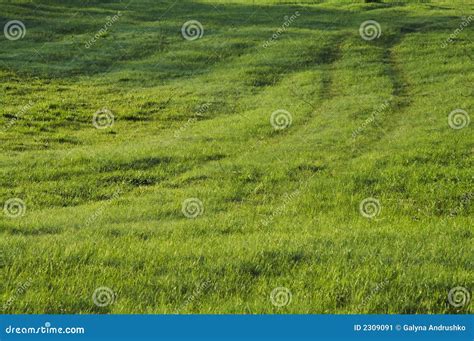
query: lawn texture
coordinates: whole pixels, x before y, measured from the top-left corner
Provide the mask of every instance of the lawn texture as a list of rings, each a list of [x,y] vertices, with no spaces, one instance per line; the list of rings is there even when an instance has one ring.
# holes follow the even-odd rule
[[[472,122],[457,130],[450,127],[449,114],[458,108],[473,117],[473,23],[461,26],[474,12],[472,1],[377,2],[337,1],[114,1],[0,1],[0,25],[19,19],[27,28],[23,38],[11,41],[0,34],[0,204],[17,197],[24,203],[22,215],[0,214],[0,304],[3,313],[284,313],[473,313],[472,301],[457,307],[448,301],[448,293],[458,286],[472,294],[474,280],[473,231],[473,143]],[[364,40],[358,29],[366,20],[375,20],[381,27],[379,38]],[[192,19],[202,24],[202,36],[190,41],[182,35],[182,26]],[[102,307],[94,302],[94,292],[101,287],[109,288],[114,298]],[[99,111],[115,118],[112,125],[99,130],[93,124],[93,116]],[[359,206],[366,198],[377,199],[376,216],[366,217]],[[275,130],[270,117],[279,109],[292,124]],[[285,287],[292,299],[276,305],[272,291]],[[194,199],[196,210],[191,215],[182,209],[186,199]]]

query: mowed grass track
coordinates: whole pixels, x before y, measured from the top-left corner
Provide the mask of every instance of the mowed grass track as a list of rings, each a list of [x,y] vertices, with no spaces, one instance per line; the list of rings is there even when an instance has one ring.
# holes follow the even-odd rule
[[[448,291],[459,286],[471,291],[473,282],[472,159],[473,143],[472,124],[456,131],[448,125],[448,114],[455,109],[465,109],[472,117],[473,101],[472,25],[465,27],[445,49],[440,46],[474,10],[470,2],[457,1],[415,4],[338,2],[220,1],[166,1],[136,0],[130,2],[14,1],[0,1],[0,23],[19,19],[27,26],[25,38],[13,41],[0,37],[1,202],[20,197],[26,204],[26,213],[17,219],[0,214],[1,296],[4,313],[472,313],[472,303],[456,308],[448,303]],[[182,38],[181,27],[187,20],[197,20],[205,27],[203,37],[192,42]],[[382,27],[381,37],[368,42],[360,37],[358,27],[366,20],[376,20]],[[99,131],[92,125],[93,114],[104,107],[115,115],[114,126]],[[380,201],[381,212],[372,220],[359,213],[359,203],[370,196]],[[276,131],[270,123],[271,113],[282,108],[292,114],[292,125]],[[193,220],[184,216],[181,205],[187,198],[198,198],[203,204],[203,213]],[[116,295],[114,302],[101,308],[93,303],[92,295],[98,287],[109,287]],[[290,303],[280,308],[271,303],[270,294],[277,287],[287,288],[293,296]],[[83,46],[120,10],[121,16],[89,49]],[[268,48],[262,46],[297,10],[300,15]],[[364,123],[376,111],[375,122]]]

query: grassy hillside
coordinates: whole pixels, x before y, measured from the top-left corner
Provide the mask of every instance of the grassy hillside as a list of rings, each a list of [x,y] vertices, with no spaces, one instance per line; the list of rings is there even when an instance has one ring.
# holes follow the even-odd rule
[[[473,255],[473,135],[472,131],[473,103],[473,6],[471,1],[367,3],[352,1],[114,1],[0,0],[0,24],[19,19],[25,27],[0,37],[0,203],[6,207],[0,216],[0,302],[5,313],[472,313]],[[377,21],[372,31],[358,31],[366,20]],[[185,22],[197,20],[196,31],[181,31]]]

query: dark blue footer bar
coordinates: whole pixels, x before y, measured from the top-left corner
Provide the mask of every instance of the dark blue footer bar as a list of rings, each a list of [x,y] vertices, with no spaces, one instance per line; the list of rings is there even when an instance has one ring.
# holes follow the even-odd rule
[[[474,341],[473,329],[474,319],[472,315],[1,315],[1,327],[0,340],[34,339],[133,340],[290,340],[429,340],[457,340]]]

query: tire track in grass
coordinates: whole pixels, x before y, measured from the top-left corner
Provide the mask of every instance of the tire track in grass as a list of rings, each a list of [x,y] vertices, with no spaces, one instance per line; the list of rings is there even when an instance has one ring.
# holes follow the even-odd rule
[[[383,120],[383,125],[374,120],[373,123],[382,133],[362,143],[366,145],[374,146],[376,142],[381,142],[385,139],[390,139],[390,134],[397,126],[397,122],[404,118],[402,115],[412,103],[410,92],[410,84],[403,70],[402,63],[399,59],[395,50],[403,40],[404,36],[400,33],[397,35],[390,35],[383,44],[384,48],[381,58],[385,70],[384,73],[390,81],[392,85],[391,97],[388,107],[388,111],[392,115],[384,115]],[[353,160],[362,157],[366,152],[359,147],[362,142],[357,143],[357,140],[348,140],[347,148],[351,149],[352,153],[348,152]],[[365,130],[370,131],[370,126]]]
[[[269,146],[265,144],[266,140],[262,141],[258,141],[247,151],[233,159],[233,164],[242,164],[242,161],[253,159],[253,160],[260,159],[257,155],[275,155],[274,151],[282,144],[291,140],[295,140],[304,144],[305,142],[300,139],[310,128],[305,125],[312,119],[316,113],[315,106],[303,98],[299,98],[304,104],[310,106],[312,110],[311,115],[306,116],[304,122],[299,124],[303,129],[295,129],[274,137],[271,139],[276,139],[273,144]],[[343,39],[338,39],[336,43],[331,48],[327,58],[328,62],[319,64],[323,72],[321,80],[321,86],[318,92],[320,103],[333,99],[333,74],[334,64],[338,61],[341,56],[341,51],[340,46],[342,43]],[[302,187],[302,180],[310,181],[302,172],[292,183],[300,190],[304,190],[305,186]],[[255,190],[249,192],[242,196],[241,201],[245,201],[247,204],[251,204],[248,198],[257,197]],[[272,205],[273,208],[284,201],[282,195],[285,193],[280,193],[275,201],[275,205]],[[232,205],[226,208],[225,212],[233,212],[240,202]],[[271,235],[263,234],[264,243],[260,245],[268,245],[269,237],[271,240]],[[270,167],[267,172],[274,171],[276,161],[269,163]],[[226,171],[220,162],[217,163],[220,168],[220,173],[231,173]],[[284,161],[279,160],[281,166],[286,167],[285,163],[292,164],[287,159]],[[286,193],[294,192],[296,188],[287,188],[283,191]],[[256,225],[260,225],[260,220],[258,220]],[[303,146],[297,143],[296,146]],[[258,231],[262,231],[259,227]]]
[[[300,129],[289,130],[282,134],[271,137],[274,143],[270,146],[265,145],[259,141],[255,144],[251,150],[240,156],[240,162],[249,158],[254,159],[261,159],[255,155],[269,154],[278,154],[273,152],[278,149],[278,146],[291,140],[301,142],[297,146],[304,146],[305,141],[302,140],[309,129],[307,123],[311,121],[317,113],[317,109],[314,103],[309,101],[304,97],[300,96],[293,88],[289,88],[295,98],[311,108],[311,113],[305,117],[303,121],[298,126]],[[320,64],[321,70],[321,82],[318,94],[319,104],[332,100],[334,96],[333,91],[334,77],[333,75],[334,65],[341,57],[341,45],[343,40],[339,39],[335,48],[328,49],[328,54],[327,63]],[[246,230],[253,235],[257,234],[258,245],[262,245],[251,253],[255,255],[246,262],[250,265],[269,262],[266,255],[265,249],[277,238],[281,238],[281,234],[273,235],[261,228],[261,219],[257,221],[257,229]],[[270,207],[273,212],[277,206],[277,210],[284,204],[285,210],[280,213],[284,214],[288,209],[287,205],[293,206],[294,202],[286,202],[280,194]],[[294,181],[297,186],[297,192],[292,188],[286,188],[285,193],[292,193],[291,196],[295,193],[300,193],[306,189],[305,183],[309,182],[313,175],[303,181]],[[255,190],[244,196],[243,201],[256,195]],[[277,158],[283,167],[285,163],[292,164],[288,159],[282,161]],[[225,211],[232,212],[237,205],[234,205]],[[275,168],[275,162],[271,162],[271,167]],[[232,258],[232,251],[227,255]],[[266,217],[268,218],[273,215],[269,213]],[[244,242],[244,248],[247,249]],[[296,262],[293,266],[297,266]]]
[[[334,73],[335,65],[342,57],[342,45],[345,41],[345,37],[339,37],[333,41],[333,48],[328,50],[328,62],[320,64],[322,73],[321,78],[321,85],[318,92],[319,102],[319,108],[323,103],[333,101],[335,97],[334,88]],[[293,95],[301,101],[312,108],[312,114],[300,126],[304,128],[288,132],[285,137],[278,140],[277,144],[287,143],[293,139],[293,143],[300,147],[304,147],[307,142],[305,139],[309,130],[313,129],[311,125],[307,124],[317,115],[318,108],[312,103],[301,97],[294,91],[292,91]],[[315,175],[315,172],[309,176],[303,172],[298,176],[296,181],[297,189],[293,188],[288,188],[283,195],[291,193],[290,198],[297,192],[299,197],[307,188],[308,184]],[[259,245],[270,245],[274,239],[270,233],[262,233],[261,226],[257,226],[257,229],[250,232],[254,235],[257,234],[257,238]],[[276,205],[271,205],[272,212],[277,206],[277,211],[283,204],[286,211],[290,209],[286,205],[293,206],[295,202],[285,202],[285,198],[281,195],[278,200],[274,200]],[[276,145],[272,145],[271,150],[275,150]],[[323,169],[318,169],[313,171],[318,172]],[[286,162],[280,161],[283,165]],[[256,251],[262,252],[262,249]],[[290,164],[287,159],[286,163]],[[270,213],[267,218],[271,216]]]
[[[243,151],[245,153],[237,153],[234,155],[238,158],[231,161],[238,164],[238,160],[242,161],[250,158],[255,158],[255,150],[257,150],[263,146],[271,139],[273,151],[276,147],[297,136],[303,136],[308,129],[306,124],[313,118],[316,113],[316,102],[322,102],[332,99],[332,94],[333,77],[331,73],[332,72],[333,64],[337,62],[341,56],[340,46],[342,39],[340,38],[332,40],[327,49],[323,50],[321,55],[325,56],[322,62],[317,63],[320,67],[321,75],[320,87],[318,93],[318,100],[313,102],[308,101],[305,97],[300,95],[296,90],[296,89],[290,86],[289,90],[293,96],[297,98],[302,104],[311,107],[310,114],[303,117],[297,126],[299,129],[286,129],[283,131],[265,137],[265,139],[256,139],[250,147],[247,146]],[[218,166],[223,170],[222,163]],[[261,150],[261,154],[267,151]]]
[[[330,48],[329,49],[321,51],[321,55],[326,57],[323,61],[319,63],[323,72],[321,83],[322,82],[321,88],[319,94],[320,99],[324,100],[330,97],[328,95],[330,91],[332,83],[332,78],[329,73],[330,65],[336,61],[340,56],[339,49]],[[242,154],[236,153],[236,156],[240,157],[241,160],[246,159],[249,155],[254,154],[254,151],[262,147],[261,140],[257,140],[251,149],[246,153]],[[280,144],[291,137],[291,135],[302,135],[298,130],[294,130],[287,134],[282,134],[275,137],[279,140],[276,144]],[[207,165],[214,162],[216,160],[208,160],[193,168],[193,172],[197,167],[207,167]],[[307,121],[311,119],[311,115],[308,115],[300,125],[303,126]],[[176,177],[170,175],[170,178],[161,182],[167,183],[172,180],[171,177]],[[222,167],[221,161],[217,160],[217,166]],[[133,189],[128,189],[127,194],[133,193]],[[292,69],[293,64],[283,73],[284,75],[288,70]],[[180,175],[185,174],[189,169],[181,173]],[[239,163],[236,160],[232,163]],[[89,154],[89,159],[93,159]],[[90,149],[87,153],[91,153]],[[328,44],[332,46],[332,43]],[[93,151],[97,153],[97,150]],[[248,194],[252,196],[252,193]]]
[[[332,78],[330,74],[331,67],[327,66],[335,63],[340,57],[339,44],[335,44],[336,40],[327,45],[331,46],[327,50],[323,50],[321,54],[325,56],[322,63],[321,61],[319,64],[323,73],[322,85],[319,94],[320,100],[325,100],[329,98],[328,94],[329,94],[332,84]],[[252,142],[244,145],[240,150],[236,150],[234,154],[238,159],[234,159],[232,163],[236,163],[239,158],[240,159],[246,159],[258,148],[267,142],[271,138],[277,140],[276,144],[282,143],[292,135],[301,135],[301,131],[294,129],[289,130],[276,135],[265,136],[263,141],[260,137],[254,138]],[[293,73],[300,71],[302,67],[295,69],[293,63],[280,74],[283,76],[289,77],[290,73],[286,72],[293,69]],[[297,127],[303,127],[312,117],[316,113],[313,110],[310,115],[305,116]],[[316,107],[312,103],[299,96],[300,101],[310,106],[314,109]],[[250,126],[254,125],[255,122],[244,116],[249,122]],[[222,169],[222,163],[219,161],[216,166]],[[273,90],[273,87],[268,87],[267,90]],[[227,159],[231,160],[232,156],[228,156]],[[258,93],[263,96],[267,96],[268,95]],[[336,45],[336,49],[332,46]],[[273,145],[275,145],[275,141],[273,141]],[[309,54],[312,51],[308,51]],[[294,90],[293,93],[297,93]],[[203,166],[207,166],[204,163]]]
[[[406,109],[411,103],[408,93],[409,93],[409,86],[394,50],[401,38],[400,38],[388,45],[384,51],[382,60],[387,60],[390,62],[386,66],[385,73],[393,85],[392,94],[396,99],[394,106],[400,111]],[[330,64],[325,66],[328,72],[324,73],[326,77],[322,80],[324,84],[320,97],[325,100],[334,100],[334,95],[330,93],[333,81],[329,72],[334,65]],[[347,171],[347,163],[337,162],[333,164],[334,169],[343,168]],[[312,128],[310,127],[301,131],[296,131],[295,134],[298,134],[304,138],[304,132]],[[398,115],[397,120],[401,118]],[[312,103],[305,102],[310,105]],[[352,157],[355,158],[360,155]],[[283,140],[278,142],[284,142]]]
[[[318,64],[323,72],[319,94],[320,100],[324,101],[332,96],[328,96],[332,91],[332,84],[333,82],[331,73],[332,67],[330,66],[340,58],[340,51],[339,44],[335,44],[331,41],[329,49],[322,52],[326,57],[323,62],[319,62]],[[269,140],[268,136],[265,140],[254,139],[255,142],[249,149],[248,145],[243,147],[241,151],[234,152],[234,156],[229,156],[229,163],[240,165],[243,160],[254,159],[258,157],[254,155],[263,154],[270,155],[275,148],[275,142],[269,147],[264,144]],[[203,173],[214,173],[218,175],[224,173],[224,178],[228,178],[228,174],[234,174],[234,172],[225,171],[220,159],[215,161],[207,162],[195,166],[190,172],[195,173],[197,169],[201,168]],[[274,137],[277,145],[281,144],[295,136],[299,136],[302,134],[299,129],[295,129],[284,134],[280,134]],[[305,116],[304,121],[297,126],[302,127],[314,116],[315,111],[312,111],[311,115]],[[254,195],[256,192],[249,192],[241,200],[245,200]],[[162,184],[155,185],[151,190],[156,191],[163,188]],[[306,103],[303,105],[308,105],[307,101],[301,100]],[[186,176],[186,172],[180,176]],[[233,210],[230,207],[226,210]],[[167,190],[173,190],[168,187]]]
[[[404,114],[413,102],[410,96],[410,84],[404,72],[402,62],[399,57],[396,50],[400,43],[404,38],[403,34],[387,36],[382,43],[383,49],[377,61],[383,65],[383,75],[390,81],[391,87],[390,94],[391,98],[382,118],[378,117],[373,122],[373,126],[365,128],[364,138],[360,140],[356,140],[348,137],[345,144],[342,147],[344,158],[336,160],[333,164],[332,171],[336,174],[346,177],[349,182],[358,171],[360,162],[365,162],[365,157],[372,152],[383,145],[394,142],[390,135],[398,126],[397,122],[404,119]],[[381,123],[377,122],[380,118]],[[353,204],[351,197],[351,206]]]
[[[393,85],[392,96],[396,99],[391,106],[392,111],[397,111],[401,112],[406,110],[411,104],[412,100],[409,94],[409,88],[410,86],[402,68],[401,63],[396,53],[395,49],[403,39],[403,36],[395,36],[391,38],[390,44],[386,48],[383,55],[383,60],[387,61],[386,66],[386,70],[385,72]],[[387,132],[381,127],[380,127],[386,136]]]

